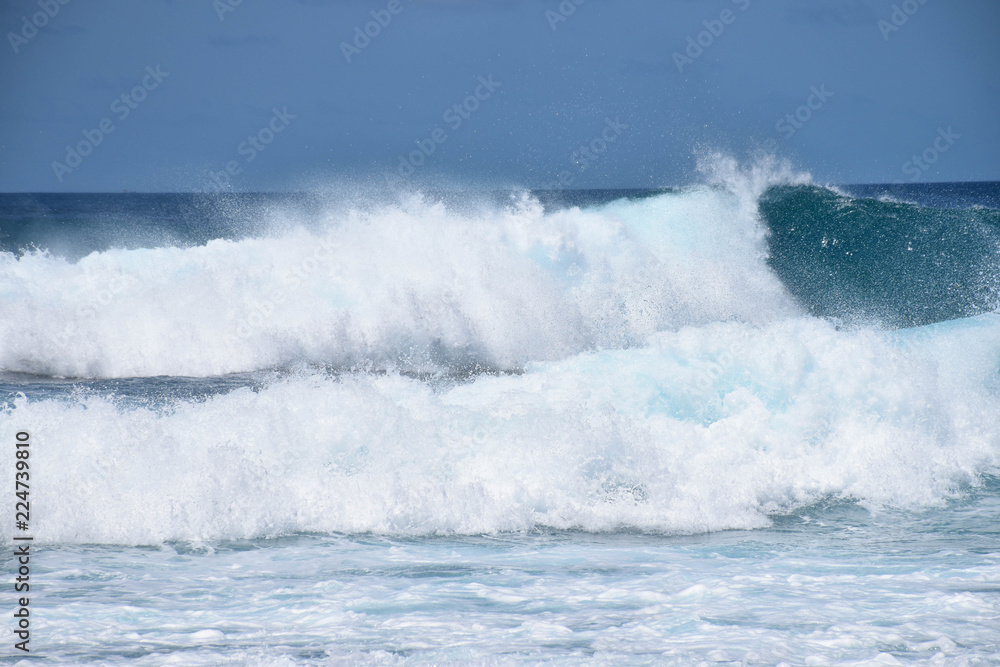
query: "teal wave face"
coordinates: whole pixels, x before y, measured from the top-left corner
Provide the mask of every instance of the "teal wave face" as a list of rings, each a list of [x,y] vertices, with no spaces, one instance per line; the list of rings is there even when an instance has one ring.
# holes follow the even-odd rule
[[[893,326],[914,326],[994,311],[1000,303],[1000,210],[980,206],[949,208],[867,198],[855,198],[816,186],[783,186],[770,189],[760,200],[760,215],[770,232],[770,265],[792,294],[813,314],[853,321],[874,319]]]

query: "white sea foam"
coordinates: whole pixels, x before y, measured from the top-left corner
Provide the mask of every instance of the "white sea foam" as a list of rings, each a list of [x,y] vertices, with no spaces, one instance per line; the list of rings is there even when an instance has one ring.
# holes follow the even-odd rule
[[[852,498],[866,505],[916,508],[939,505],[998,468],[1000,461],[1000,316],[987,316],[895,334],[872,331],[843,332],[820,320],[802,317],[769,324],[717,323],[656,334],[645,348],[588,353],[558,361],[533,363],[523,375],[490,377],[446,389],[395,374],[295,375],[256,390],[241,389],[201,401],[179,401],[163,409],[128,407],[106,396],[84,394],[71,401],[17,399],[0,413],[0,438],[11,443],[16,429],[32,433],[32,523],[37,541],[133,544],[270,536],[305,531],[423,535],[445,533],[471,534],[549,528],[599,531],[637,529],[675,533],[765,526],[770,516],[827,498]],[[6,540],[13,522],[12,504],[0,505],[0,527]]]
[[[298,369],[255,390],[243,388],[203,400],[177,400],[164,407],[139,407],[103,393],[81,393],[70,399],[17,399],[0,410],[0,438],[25,429],[32,433],[32,504],[38,541],[126,544],[271,536],[306,531],[408,535],[489,533],[543,528],[681,533],[765,526],[775,514],[828,498],[853,498],[869,507],[937,506],[998,469],[1000,446],[1000,314],[903,331],[839,330],[829,322],[804,316],[766,264],[766,245],[755,202],[769,183],[803,180],[769,166],[741,174],[734,164],[713,158],[707,185],[636,201],[546,212],[529,197],[508,208],[465,206],[461,211],[415,197],[399,205],[337,210],[321,227],[289,224],[267,237],[213,241],[201,247],[109,250],[71,262],[44,253],[0,254],[0,370],[79,377],[200,376],[282,367]],[[446,388],[400,374],[408,370],[455,370],[471,364],[521,371]],[[0,532],[11,527],[13,506],[0,506]],[[316,366],[365,369],[332,376]]]
[[[713,179],[727,185],[700,187],[637,201],[619,201],[599,207],[546,212],[530,197],[509,206],[458,211],[416,196],[400,204],[332,211],[320,229],[285,220],[281,231],[267,237],[212,241],[202,246],[99,251],[73,262],[39,251],[24,254],[0,253],[0,370],[70,377],[208,376],[304,363],[418,370],[473,365],[515,369],[530,361],[556,359],[590,349],[619,348],[640,344],[652,333],[718,321],[764,323],[800,312],[766,264],[766,243],[755,205],[765,176],[756,172],[743,178],[722,166]]]

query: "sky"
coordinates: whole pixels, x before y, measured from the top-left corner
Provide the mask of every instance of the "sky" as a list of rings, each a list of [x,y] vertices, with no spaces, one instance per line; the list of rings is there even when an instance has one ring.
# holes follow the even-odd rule
[[[774,154],[823,184],[1000,180],[1000,1],[984,0],[317,0],[266,2],[259,0],[3,0],[0,11],[0,192],[302,190],[328,183],[447,183],[472,186],[602,188],[682,185],[696,180],[699,157],[721,152],[747,164],[762,154]]]

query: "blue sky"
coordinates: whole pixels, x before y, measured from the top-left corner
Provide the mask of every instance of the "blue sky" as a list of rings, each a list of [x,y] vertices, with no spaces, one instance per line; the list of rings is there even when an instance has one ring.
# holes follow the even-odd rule
[[[330,182],[443,181],[474,186],[650,187],[692,182],[697,155],[718,150],[745,161],[758,150],[772,152],[825,183],[1000,180],[1000,4],[994,0],[581,0],[410,0],[270,2],[239,0],[5,0],[0,11],[0,191],[169,191],[302,189]]]

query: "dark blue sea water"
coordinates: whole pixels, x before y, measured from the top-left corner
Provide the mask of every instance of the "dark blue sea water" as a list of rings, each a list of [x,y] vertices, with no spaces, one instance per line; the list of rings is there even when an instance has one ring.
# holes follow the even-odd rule
[[[0,195],[0,435],[12,451],[16,432],[31,434],[33,652],[69,664],[487,664],[1000,665],[1000,183],[832,186],[778,177],[723,181],[656,191],[364,193]],[[7,544],[16,531],[12,502],[0,504],[0,533]]]

